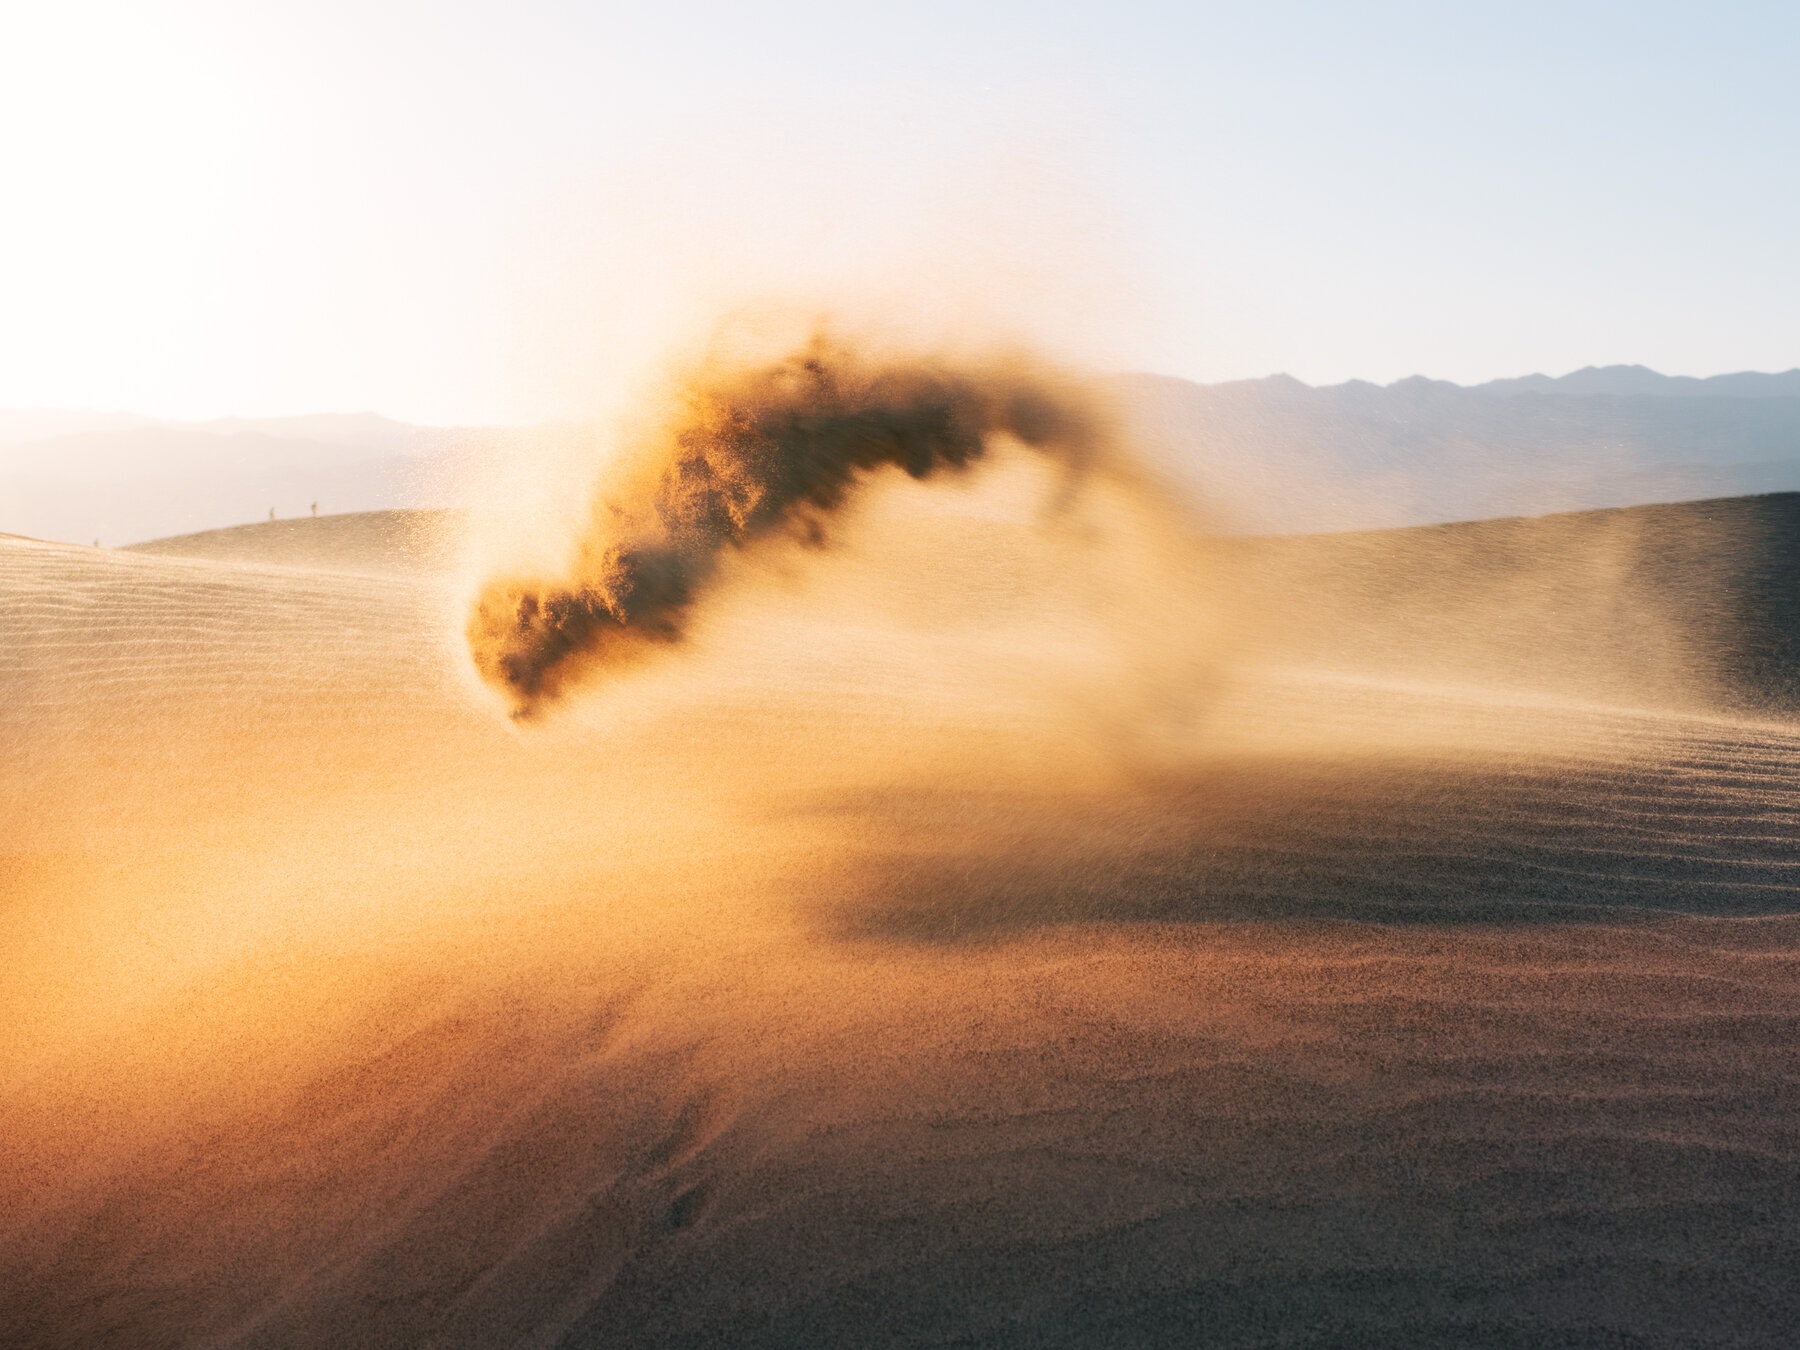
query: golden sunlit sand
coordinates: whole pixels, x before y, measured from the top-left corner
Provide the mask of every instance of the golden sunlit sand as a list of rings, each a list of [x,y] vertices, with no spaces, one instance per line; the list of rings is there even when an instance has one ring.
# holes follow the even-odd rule
[[[1800,736],[1777,712],[1709,712],[1704,653],[1637,666],[1656,710],[1629,704],[1629,635],[1542,611],[1540,632],[1592,639],[1544,683],[1485,681],[1353,576],[1326,540],[1247,608],[1229,540],[1174,561],[1129,529],[1129,500],[1045,516],[1043,472],[1011,460],[959,487],[883,482],[830,548],[735,558],[683,643],[603,679],[523,728],[467,669],[463,523],[399,556],[430,520],[320,519],[126,553],[0,539],[8,836],[0,860],[4,912],[0,1325],[29,1345],[1633,1344],[1780,1343],[1799,1316],[1800,1113],[1790,1047],[1800,1022],[1795,885]],[[1322,623],[1359,631],[1361,669],[1320,660]],[[1601,553],[1561,559],[1624,575],[1612,535]],[[1607,612],[1650,613],[1662,601],[1620,591]],[[1159,640],[1158,615],[1211,644]],[[1169,611],[1185,568],[1199,608]]]
[[[85,0],[8,6],[0,25],[0,1350],[1042,1350],[1793,1350],[1800,1342],[1800,200],[1800,6],[391,3]]]

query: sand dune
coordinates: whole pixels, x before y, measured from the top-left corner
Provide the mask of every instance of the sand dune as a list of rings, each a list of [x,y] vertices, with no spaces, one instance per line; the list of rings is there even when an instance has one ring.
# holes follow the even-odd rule
[[[385,575],[442,572],[454,557],[462,513],[451,510],[416,509],[357,512],[244,525],[127,545],[127,551],[169,556]]]
[[[109,546],[236,521],[263,519],[272,508],[283,518],[305,516],[311,508],[337,512],[446,504],[443,484],[463,457],[503,443],[504,436],[476,430],[411,426],[374,415],[335,415],[173,422],[126,415],[0,409],[0,531],[66,542],[100,541]]]
[[[1104,569],[1049,580],[1036,526],[954,514],[778,566],[731,591],[679,655],[618,679],[537,728],[514,727],[466,668],[458,571],[394,559],[391,521],[302,522],[125,554],[0,538],[0,805],[15,824],[0,852],[7,975],[1,985],[0,1329],[17,1345],[1782,1345],[1800,1322],[1800,1091],[1791,1045],[1800,1026],[1800,735],[1775,695],[1753,707],[1741,694],[1780,663],[1779,649],[1708,617],[1608,546],[1563,553],[1555,569],[1610,567],[1612,589],[1504,612],[1485,651],[1536,641],[1544,668],[1444,659],[1446,613],[1473,601],[1423,538],[1230,546],[1296,550],[1247,601],[1229,548],[1210,561],[1258,621],[1192,704],[1125,698],[1131,664]],[[1736,586],[1747,573],[1715,546],[1737,528],[1682,536]],[[1636,517],[1631,558],[1668,557],[1656,520]],[[1767,537],[1750,550],[1760,588],[1790,575]],[[1493,571],[1500,543],[1462,535],[1465,573]],[[1575,652],[1598,599],[1612,626]]]

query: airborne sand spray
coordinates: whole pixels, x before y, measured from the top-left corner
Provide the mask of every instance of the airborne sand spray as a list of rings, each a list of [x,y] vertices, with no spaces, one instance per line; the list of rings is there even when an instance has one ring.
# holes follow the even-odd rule
[[[1019,357],[978,362],[918,357],[874,357],[817,332],[792,354],[768,364],[704,369],[682,388],[675,413],[628,462],[624,478],[601,489],[567,576],[556,580],[499,579],[485,585],[467,625],[467,636],[478,671],[513,700],[516,717],[532,716],[595,666],[621,663],[682,637],[689,612],[714,583],[724,553],[781,537],[815,546],[825,542],[827,523],[877,471],[896,468],[917,481],[965,471],[985,457],[996,438],[1008,437],[1061,464],[1070,487],[1110,458],[1111,446],[1098,398],[1078,380]]]

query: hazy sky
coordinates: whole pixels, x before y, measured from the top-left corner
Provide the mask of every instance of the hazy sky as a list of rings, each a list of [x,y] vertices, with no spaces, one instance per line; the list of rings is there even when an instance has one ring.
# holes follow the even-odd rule
[[[1800,6],[1788,4],[825,4],[87,3],[9,4],[0,18],[0,405],[88,406],[189,416],[370,409],[438,423],[579,414],[717,308],[759,298],[901,298],[917,322],[994,323],[1099,362],[1214,380],[1288,371],[1313,383],[1425,373],[1463,381],[1624,361],[1690,374],[1800,365]]]

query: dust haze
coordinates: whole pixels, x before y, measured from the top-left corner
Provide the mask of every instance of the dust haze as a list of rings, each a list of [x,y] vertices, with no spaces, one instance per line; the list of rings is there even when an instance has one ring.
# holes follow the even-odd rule
[[[1790,880],[1800,799],[1781,569],[1799,526],[1772,500],[1308,538],[1240,537],[1220,507],[1144,462],[1103,378],[1009,344],[874,343],[826,325],[797,341],[677,363],[615,435],[511,449],[554,513],[501,500],[414,530],[374,516],[260,562],[245,539],[134,554],[1,539],[6,818],[0,1125],[14,1162],[1,1182],[0,1323],[28,1345],[1115,1343],[1263,1344],[1273,1317],[1325,1339],[1432,1345],[1501,1325],[1522,1337],[1698,1335],[1723,1305],[1751,1337],[1789,1325],[1800,1119],[1784,1057],[1799,1007]],[[1762,1289],[1757,1323],[1729,1291]]]

